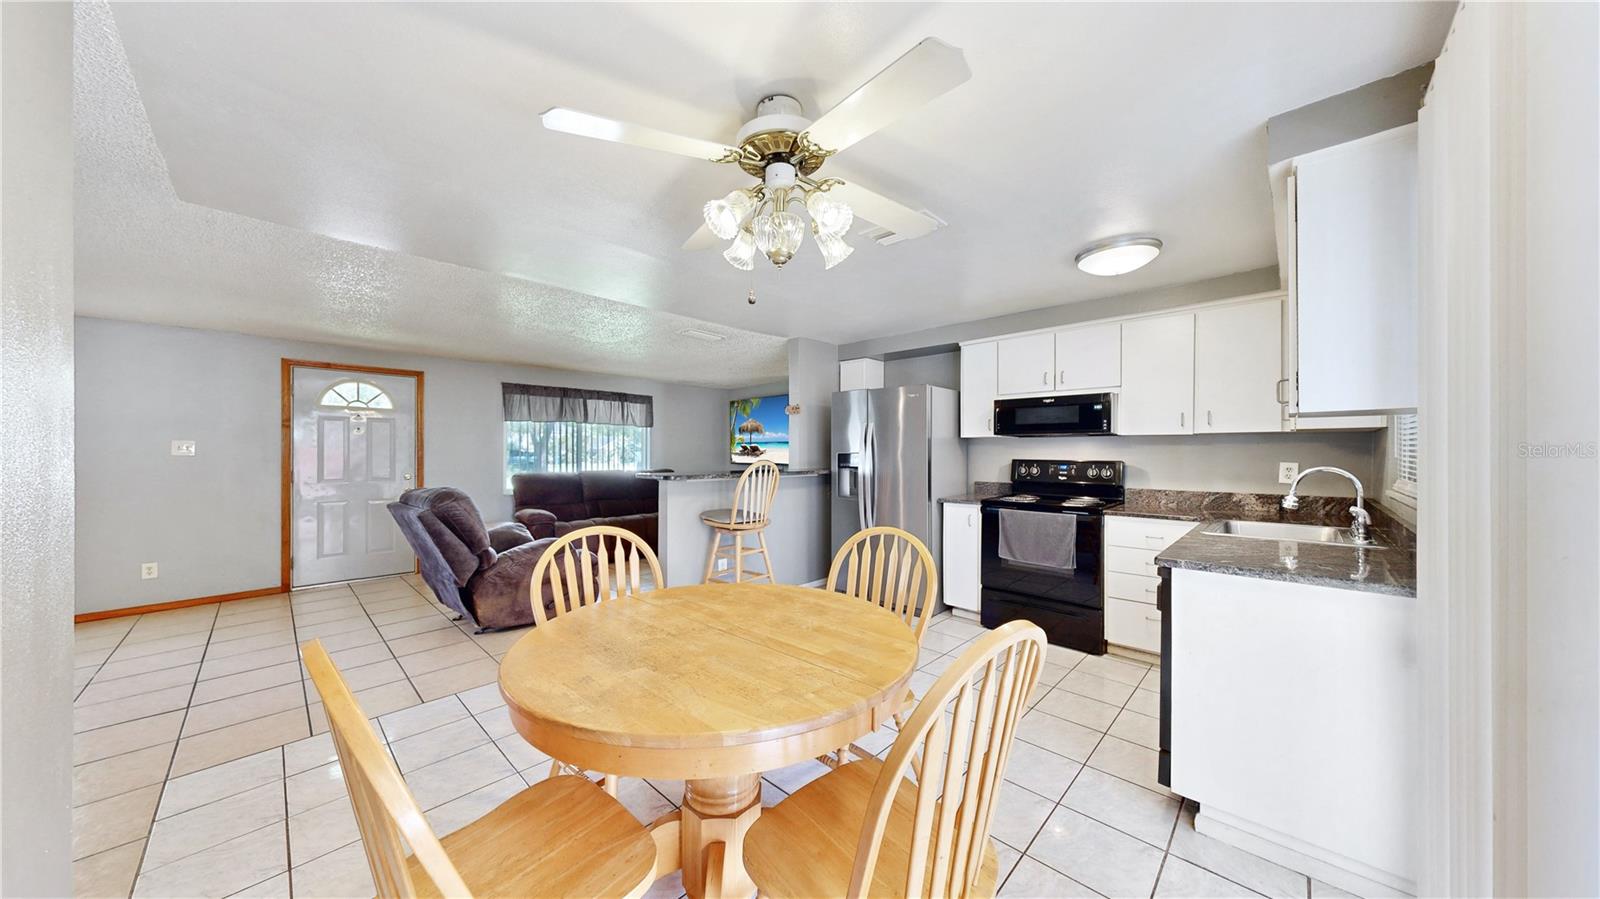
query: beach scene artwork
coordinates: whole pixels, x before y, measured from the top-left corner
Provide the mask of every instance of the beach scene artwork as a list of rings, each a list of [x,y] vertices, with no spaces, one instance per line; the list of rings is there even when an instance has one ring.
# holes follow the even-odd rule
[[[737,464],[746,464],[765,459],[781,465],[789,463],[789,423],[786,409],[790,402],[787,394],[737,400],[730,402],[729,432],[731,461]]]

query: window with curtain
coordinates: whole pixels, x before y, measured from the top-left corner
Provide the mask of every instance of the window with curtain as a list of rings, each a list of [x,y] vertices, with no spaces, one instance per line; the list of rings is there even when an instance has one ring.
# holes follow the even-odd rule
[[[513,475],[528,472],[570,472],[608,470],[634,471],[649,467],[650,429],[653,425],[653,402],[650,396],[535,385],[503,384],[505,455],[505,487],[509,492]]]
[[[1417,497],[1418,467],[1418,423],[1416,414],[1406,414],[1393,417],[1392,433],[1395,479],[1389,491],[1414,505]]]

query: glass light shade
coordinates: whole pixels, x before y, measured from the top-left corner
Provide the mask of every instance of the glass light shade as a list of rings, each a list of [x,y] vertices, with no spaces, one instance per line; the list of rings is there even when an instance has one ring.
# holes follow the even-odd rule
[[[1120,238],[1099,244],[1080,253],[1075,260],[1079,269],[1089,274],[1108,277],[1128,273],[1143,267],[1159,256],[1163,242],[1154,238]]]
[[[746,271],[752,270],[756,246],[749,232],[741,229],[737,233],[733,243],[725,250],[723,257],[735,268]]]
[[[825,269],[830,269],[846,259],[853,253],[854,249],[844,242],[842,236],[823,233],[819,226],[814,232],[814,239],[823,257]]]
[[[753,223],[754,240],[757,248],[770,256],[775,253],[791,257],[801,246],[805,230],[803,221],[798,215],[784,211],[780,211],[758,216]]]
[[[847,233],[853,222],[853,211],[847,204],[820,190],[814,190],[806,197],[805,206],[821,234],[842,238]]]
[[[741,224],[754,208],[754,200],[744,190],[734,190],[721,199],[710,201],[704,205],[703,210],[705,221],[709,229],[719,238],[726,239],[735,237]]]

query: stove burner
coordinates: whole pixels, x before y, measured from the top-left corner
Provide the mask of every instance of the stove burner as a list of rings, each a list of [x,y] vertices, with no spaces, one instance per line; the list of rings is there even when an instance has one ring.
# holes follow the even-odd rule
[[[1021,503],[1033,503],[1038,502],[1040,498],[1035,495],[1021,494],[1006,496],[1001,498],[1003,501]]]

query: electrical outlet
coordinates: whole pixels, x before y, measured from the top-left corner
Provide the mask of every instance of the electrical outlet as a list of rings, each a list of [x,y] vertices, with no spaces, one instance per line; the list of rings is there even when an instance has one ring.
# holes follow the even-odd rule
[[[1280,462],[1278,468],[1278,481],[1282,484],[1292,484],[1299,473],[1299,467],[1297,462]]]
[[[731,566],[731,560],[724,558],[720,558],[716,560],[715,571],[727,571]]]
[[[158,564],[154,562],[141,563],[140,572],[141,579],[154,579],[158,577]]]
[[[171,443],[171,455],[176,456],[192,456],[196,455],[196,445],[195,441],[189,440],[173,440]]]

